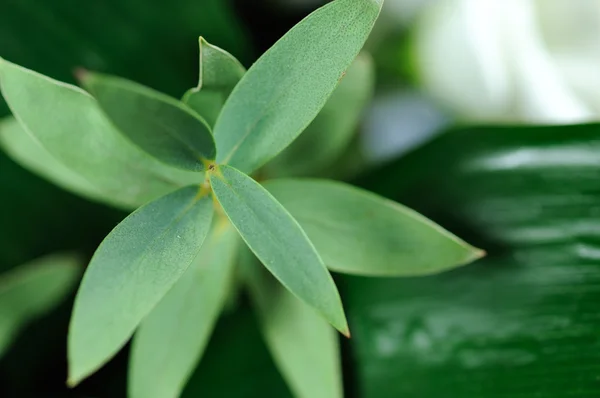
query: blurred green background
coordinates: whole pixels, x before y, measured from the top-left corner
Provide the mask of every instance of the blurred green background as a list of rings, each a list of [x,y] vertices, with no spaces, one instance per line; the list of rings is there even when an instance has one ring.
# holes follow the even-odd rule
[[[352,398],[528,397],[551,398],[600,396],[600,199],[600,127],[594,105],[600,96],[587,95],[599,79],[600,39],[591,23],[580,29],[570,21],[600,10],[600,1],[526,0],[498,2],[458,0],[389,0],[366,50],[376,57],[378,76],[377,96],[367,110],[354,150],[361,153],[361,169],[351,181],[414,208],[489,253],[487,258],[464,268],[434,277],[402,279],[338,277],[354,337],[342,343],[346,396]],[[199,35],[231,52],[247,66],[298,21],[323,2],[272,0],[87,0],[1,0],[0,5],[0,56],[60,80],[73,82],[73,69],[80,67],[117,74],[177,96],[197,83],[197,39]],[[42,255],[61,250],[74,250],[89,257],[106,233],[126,214],[80,199],[29,173],[0,152],[0,272],[5,272]],[[73,390],[66,389],[66,332],[73,298],[27,327],[0,361],[0,397],[125,397],[127,348],[105,368]],[[275,368],[257,330],[253,316],[244,305],[223,318],[183,397],[290,397],[290,393]],[[510,25],[520,36],[502,36]],[[585,78],[573,82],[573,68]],[[10,114],[0,101],[0,116]],[[525,50],[515,43],[532,42]],[[530,71],[513,65],[530,65]],[[558,44],[555,31],[563,33]]]

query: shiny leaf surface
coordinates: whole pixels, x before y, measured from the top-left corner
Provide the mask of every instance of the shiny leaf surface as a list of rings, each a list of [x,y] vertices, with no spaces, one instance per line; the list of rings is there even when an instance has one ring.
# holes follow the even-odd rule
[[[202,356],[226,300],[233,281],[234,268],[239,237],[236,231],[225,218],[215,222],[211,231],[194,262],[145,320],[141,324],[133,340],[128,387],[130,398],[178,398],[183,390],[188,379]]]
[[[296,296],[314,308],[342,333],[349,335],[342,303],[334,282],[310,240],[297,222],[274,197],[259,184],[248,176],[230,166],[222,166],[217,170],[213,171],[209,177],[215,195],[221,206],[248,246],[274,276]]]
[[[197,185],[183,188],[138,209],[117,226],[104,240],[97,250],[84,276],[76,298],[69,333],[68,349],[69,359],[69,384],[74,385],[98,369],[123,347],[143,318],[147,316],[190,266],[200,249],[210,227],[213,211],[212,199],[208,196],[199,197]]]
[[[317,115],[364,44],[380,12],[384,0],[336,0],[318,9],[294,27],[256,62],[248,71],[229,97],[217,122],[214,131],[218,152],[218,162],[228,164],[246,173],[252,172],[272,158],[289,145],[310,123]]]
[[[208,124],[212,127],[215,123],[226,100],[233,89],[246,72],[246,70],[235,57],[224,50],[209,43],[202,36],[199,41],[200,49],[200,57],[199,68],[200,72],[198,86],[187,91],[183,98],[184,102],[206,120]]]
[[[597,397],[600,393],[597,376],[600,371],[599,328],[600,274],[598,220],[600,197],[600,125],[536,128],[477,128],[452,131],[399,160],[365,177],[363,185],[413,207],[487,250],[490,257],[468,267],[435,277],[420,279],[390,280],[347,278],[344,290],[354,334],[353,344],[358,368],[359,396],[369,398],[506,397]]]
[[[215,146],[211,131],[205,121],[183,103],[166,95],[126,79],[86,72],[80,72],[80,78],[83,84],[97,100],[99,105],[106,115],[119,130],[123,134],[140,148],[157,159],[171,166],[190,171],[204,171],[204,163],[215,158]]]
[[[325,180],[307,179],[274,179],[263,184],[300,224],[311,240],[329,269],[338,272],[369,276],[413,276],[437,273],[469,263],[482,256],[482,251],[474,248],[434,223],[407,207],[344,183]]]

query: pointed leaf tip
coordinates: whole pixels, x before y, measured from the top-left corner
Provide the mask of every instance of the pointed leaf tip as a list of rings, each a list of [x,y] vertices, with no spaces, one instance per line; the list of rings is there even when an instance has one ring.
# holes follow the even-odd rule
[[[162,299],[189,267],[200,250],[209,229],[213,214],[213,205],[210,197],[197,198],[198,186],[189,186],[176,191],[142,207],[130,215],[113,230],[100,245],[87,268],[76,297],[68,335],[69,384],[75,385],[93,373],[111,359],[127,342],[139,324]]]
[[[218,150],[218,161],[232,166],[248,174],[260,167],[283,150],[312,122],[336,87],[342,72],[348,68],[363,46],[379,15],[381,6],[371,0],[335,0],[316,10],[294,27],[261,57],[248,71],[233,91],[223,108],[222,112],[215,125],[214,134]]]
[[[263,184],[300,224],[309,237],[330,270],[355,275],[388,277],[419,276],[435,274],[465,265],[482,257],[484,252],[470,245],[425,217],[406,207],[369,192],[344,183],[314,179],[276,179]]]
[[[473,260],[475,260],[483,258],[487,256],[488,255],[487,251],[486,251],[482,249],[475,249],[475,254],[474,252]]]
[[[223,106],[229,95],[246,71],[242,64],[234,57],[226,51],[209,43],[203,36],[200,36],[198,41],[199,47],[199,77],[197,86],[187,91],[182,100],[186,104],[204,118],[210,126],[214,126]]]
[[[316,310],[336,328],[343,333],[348,333],[348,326],[340,295],[333,279],[329,273],[314,246],[298,223],[281,204],[258,183],[243,173],[229,166],[220,166],[221,177],[211,174],[210,178],[214,194],[224,211],[249,247],[271,273],[290,291],[300,299]]]
[[[295,398],[343,398],[343,393],[340,348],[338,334],[322,316],[287,290],[264,270],[259,261],[247,249],[240,254],[240,267],[244,271],[250,299],[258,316],[260,327],[268,347],[279,370],[293,392]]]

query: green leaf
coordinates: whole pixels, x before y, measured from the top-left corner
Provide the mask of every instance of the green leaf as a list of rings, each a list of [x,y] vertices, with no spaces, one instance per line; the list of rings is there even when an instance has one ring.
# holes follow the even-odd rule
[[[325,172],[347,149],[359,123],[363,110],[372,96],[375,82],[374,67],[371,57],[366,54],[360,54],[350,68],[319,114],[301,135],[287,148],[265,166],[266,172],[270,177],[310,176]]]
[[[209,43],[201,36],[199,40],[200,52],[200,59],[199,66],[200,73],[198,86],[187,91],[182,101],[204,118],[210,126],[214,126],[217,119],[225,102],[236,85],[246,72],[246,70],[237,59],[227,52]]]
[[[297,398],[343,398],[341,357],[337,335],[327,322],[312,309],[285,289],[261,267],[254,255],[246,250],[244,258],[248,284],[252,300],[258,313],[262,333],[280,371]]]
[[[368,276],[413,276],[437,273],[466,264],[482,256],[483,252],[474,248],[434,223],[409,208],[368,192],[343,183],[324,180],[298,179],[282,179],[265,182],[264,186],[298,221],[315,246],[330,270],[344,273]]]
[[[0,147],[14,160],[32,172],[37,174],[45,178],[55,184],[67,190],[78,193],[87,198],[98,201],[109,201],[112,199],[106,197],[99,190],[80,175],[67,167],[56,159],[30,135],[22,128],[16,119],[12,118],[7,118],[4,120],[0,121]]]
[[[384,0],[336,0],[315,11],[286,34],[251,67],[234,90],[226,103],[216,124],[214,133],[217,146],[218,162],[228,164],[246,173],[252,172],[272,158],[289,145],[310,123],[317,115],[364,44],[380,12]]]
[[[66,248],[79,248],[97,244],[98,235],[105,233],[123,216],[120,211],[95,204],[77,197],[31,174],[9,158],[2,150],[0,142],[0,189],[1,193],[0,220],[0,273],[25,263],[35,257],[48,253],[62,251]],[[0,137],[6,132],[4,123],[0,122]]]
[[[76,298],[69,333],[69,384],[74,385],[97,370],[123,347],[141,321],[156,305],[186,271],[198,253],[209,230],[213,213],[213,204],[210,196],[200,196],[196,185],[181,189],[140,208],[129,216],[108,235],[97,250],[85,274]]]
[[[72,289],[77,281],[81,271],[79,258],[70,254],[54,254],[38,259],[0,275],[0,356],[5,352],[19,332],[27,323],[44,314],[60,303]]]
[[[236,398],[245,398],[262,397],[267,393],[269,397],[286,398],[292,398],[292,394],[278,371],[266,347],[258,327],[256,318],[252,312],[249,304],[245,301],[231,314],[225,314],[221,317],[202,360],[188,383],[181,397],[186,398],[211,397]]]
[[[164,163],[181,169],[193,171],[203,171],[206,162],[215,158],[215,145],[210,129],[204,120],[182,103],[166,95],[125,79],[88,72],[81,72],[80,77],[82,83],[98,101],[101,108],[118,129],[135,144],[148,153]]]
[[[368,174],[361,182],[364,186],[410,205],[485,248],[489,256],[476,264],[436,277],[404,280],[345,278],[344,291],[353,329],[352,351],[355,355],[357,396],[368,398],[478,397],[483,398],[568,397],[595,398],[599,395],[600,351],[596,349],[600,327],[598,304],[600,300],[600,223],[598,219],[600,159],[600,124],[534,128],[504,127],[469,128],[450,131],[406,156]]]
[[[166,166],[146,154],[127,141],[119,132],[114,129],[102,113],[97,103],[89,94],[77,88],[51,79],[11,63],[0,58],[0,86],[3,94],[16,118],[25,132],[51,155],[66,168],[80,175],[82,179],[102,193],[103,201],[123,208],[133,208],[159,197],[181,186],[195,182],[200,182],[201,178],[195,173],[181,171]],[[28,150],[39,151],[30,146]],[[72,184],[69,188],[76,188]],[[84,194],[90,193],[87,189]]]
[[[229,218],[249,247],[271,273],[288,289],[299,298],[314,308],[321,314],[337,329],[345,335],[350,335],[340,297],[334,282],[314,247],[298,223],[285,209],[280,203],[259,184],[246,175],[229,166],[222,166],[210,173],[210,180],[214,194]]]
[[[171,0],[168,6],[149,6],[146,0],[90,0],[83,3],[78,0],[58,0],[41,3],[34,0],[0,1],[0,51],[1,56],[62,81],[74,83],[72,72],[76,67],[99,70],[138,81],[171,95],[178,95],[185,91],[196,77],[194,69],[189,67],[193,61],[192,44],[201,34],[213,43],[226,49],[247,62],[251,59],[252,51],[247,33],[234,8],[233,2],[228,0]],[[0,116],[6,116],[5,103],[0,99]],[[110,29],[106,28],[110,20]],[[140,59],[145,60],[141,66]]]
[[[200,358],[201,358],[220,313],[224,306],[232,283],[237,245],[239,238],[237,232],[225,218],[216,221],[210,234],[193,264],[151,313],[141,324],[134,338],[130,363],[129,398],[175,398],[179,397]]]

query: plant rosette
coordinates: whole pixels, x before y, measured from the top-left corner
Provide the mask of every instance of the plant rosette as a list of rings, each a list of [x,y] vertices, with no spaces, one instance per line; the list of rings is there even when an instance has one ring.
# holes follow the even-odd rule
[[[0,86],[15,119],[2,123],[1,146],[15,159],[58,185],[96,201],[135,210],[104,239],[87,268],[76,297],[68,338],[69,384],[74,386],[106,364],[135,333],[130,361],[129,396],[133,398],[178,397],[204,351],[215,324],[229,297],[240,287],[235,276],[239,273],[257,312],[265,339],[277,364],[293,393],[299,397],[339,397],[343,396],[338,342],[333,327],[349,338],[350,332],[340,296],[330,271],[367,276],[412,276],[434,274],[469,263],[484,254],[407,207],[344,183],[304,177],[332,163],[345,150],[359,121],[359,114],[372,92],[372,66],[367,55],[358,55],[381,10],[382,0],[336,0],[313,12],[278,41],[247,71],[231,54],[200,39],[200,83],[179,100],[125,79],[85,71],[77,74],[86,92],[0,59]],[[259,183],[251,175],[274,176]]]

